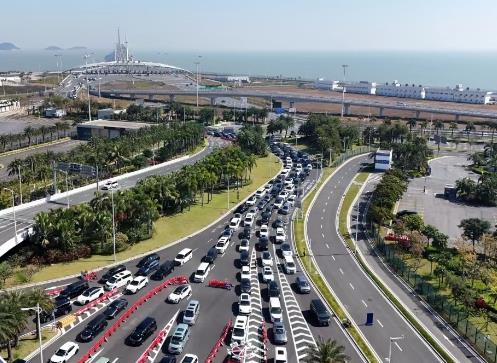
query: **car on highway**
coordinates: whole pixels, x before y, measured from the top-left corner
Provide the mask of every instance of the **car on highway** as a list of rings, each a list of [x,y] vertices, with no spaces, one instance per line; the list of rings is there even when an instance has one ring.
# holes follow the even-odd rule
[[[285,347],[275,347],[275,354],[274,363],[288,363],[287,356],[287,352]]]
[[[286,274],[295,274],[296,272],[296,265],[294,261],[292,256],[284,256],[284,261],[283,266]]]
[[[246,279],[250,279],[251,274],[250,271],[250,267],[245,265],[241,268],[240,278],[241,280]]]
[[[296,196],[295,194],[291,194],[288,199],[286,203],[290,205],[289,206],[293,207],[295,204],[296,200]]]
[[[153,262],[154,261],[158,261],[160,260],[160,256],[156,253],[152,253],[144,257],[138,262],[137,267],[140,268],[149,264]]]
[[[192,249],[188,248],[184,248],[178,253],[174,260],[176,264],[181,266],[192,259],[193,255],[193,253]]]
[[[279,196],[278,196],[275,201],[273,205],[275,209],[279,209],[282,208],[285,202],[285,199]]]
[[[186,354],[183,358],[180,363],[199,363],[199,357],[193,354]]]
[[[295,280],[298,292],[302,294],[308,294],[311,292],[311,288],[309,283],[307,279],[304,275],[300,275],[296,277],[296,280]]]
[[[79,345],[76,343],[70,341],[65,343],[52,355],[53,356],[49,359],[49,363],[59,363],[66,362],[71,358],[78,353],[79,349]]]
[[[229,245],[230,241],[230,240],[228,237],[224,236],[220,238],[219,239],[215,247],[219,255],[220,254],[224,254]]]
[[[289,203],[287,202],[286,201],[284,205],[283,203],[283,206],[279,209],[279,213],[283,215],[288,215],[290,213],[290,209],[291,207]]]
[[[153,280],[161,280],[165,277],[167,276],[174,271],[175,266],[175,262],[170,260],[166,261],[161,265],[159,267],[151,276],[152,281]],[[216,250],[216,254],[217,256],[217,252]]]
[[[262,198],[266,195],[266,191],[267,192],[265,187],[258,189],[255,194],[256,198]]]
[[[230,227],[231,226],[226,226],[226,227],[223,231],[222,235],[220,236],[225,237],[226,237],[230,239],[233,235],[234,231],[235,230]]]
[[[279,216],[275,221],[274,219],[273,225],[272,223],[273,228],[277,229],[278,228],[282,228],[284,227],[284,223],[282,219]]]
[[[107,319],[112,319],[114,318],[122,311],[128,306],[128,301],[124,299],[119,299],[115,300],[109,304],[103,314],[105,315]]]
[[[190,300],[187,307],[184,312],[183,314],[183,318],[182,319],[183,323],[190,325],[194,325],[195,324],[199,314],[200,308],[200,302],[197,300]]]
[[[273,338],[273,343],[276,344],[286,344],[287,342],[287,335],[285,327],[283,323],[278,321],[274,323],[272,328]]]
[[[128,345],[135,346],[139,346],[150,336],[157,330],[157,324],[155,319],[151,317],[146,317],[134,330],[125,340]]]
[[[269,302],[269,310],[271,321],[272,322],[282,322],[283,317],[283,313],[280,300],[279,297],[270,297]]]
[[[252,226],[254,222],[255,215],[254,214],[249,212],[249,213],[246,214],[244,221],[244,227],[252,227]]]
[[[323,302],[319,299],[313,299],[312,301],[311,299],[310,307],[311,313],[314,317],[317,324],[317,325],[322,326],[328,326],[331,319],[331,316]]]
[[[204,282],[205,280],[212,268],[212,265],[206,262],[201,262],[194,274],[193,279],[194,282]]]
[[[266,237],[260,237],[258,243],[258,247],[259,251],[264,251],[268,250],[269,243],[269,239]]]
[[[135,275],[146,276],[155,271],[159,268],[160,264],[159,265],[159,260],[153,260],[141,266]]]
[[[246,251],[248,252],[250,248],[250,243],[248,239],[242,239],[240,242],[239,247],[239,252]]]
[[[168,296],[167,301],[175,304],[179,303],[179,302],[192,294],[192,290],[190,285],[189,284],[185,284],[183,285],[177,286],[175,290]]]
[[[104,273],[99,281],[100,282],[105,284],[110,278],[118,273],[126,270],[127,269],[125,265],[124,264],[120,264],[111,268]]]
[[[166,356],[162,358],[159,363],[177,363],[177,360],[175,356]]]
[[[178,324],[171,337],[168,348],[168,352],[174,354],[181,354],[184,349],[189,339],[190,335],[190,330],[188,325],[183,323]]]
[[[249,208],[249,206],[247,204],[243,203],[244,204],[240,204],[235,210],[235,214],[242,214],[246,212]]]
[[[244,228],[242,232],[239,237],[241,239],[246,239],[250,240],[252,233],[251,226],[244,226]]]
[[[77,301],[79,304],[84,305],[95,300],[100,297],[104,295],[104,291],[103,287],[99,286],[95,286],[97,287],[91,287],[83,292],[82,294],[78,296]]]
[[[267,224],[263,224],[260,229],[259,233],[259,237],[268,237],[269,235],[269,229]]]
[[[245,343],[247,334],[247,327],[248,317],[244,315],[238,315],[233,326],[233,328],[231,336],[231,342],[234,343],[239,343],[237,344],[242,345]]]
[[[263,251],[261,258],[262,265],[265,266],[272,266],[273,264],[273,259],[270,252],[268,251]]]
[[[64,299],[62,298],[70,299],[74,298],[80,295],[89,288],[89,284],[88,282],[84,280],[80,280],[70,284],[63,289],[65,290],[62,290],[57,298]]]
[[[276,230],[275,238],[275,242],[278,243],[284,243],[286,240],[286,233],[284,229],[285,228],[279,227]]]
[[[229,227],[230,229],[235,230],[239,228],[241,222],[241,218],[239,217],[233,217],[230,222]]]
[[[269,222],[272,214],[271,211],[266,209],[261,214],[261,219],[260,221],[261,225],[267,225]]]
[[[106,182],[99,188],[102,190],[111,190],[119,188],[119,185],[117,181],[114,181],[110,180]]]
[[[48,311],[43,310],[40,314],[40,319],[41,323],[47,323],[57,318],[67,314],[72,311],[72,305],[70,299],[63,297],[55,298],[53,302],[52,310]]]
[[[239,262],[240,260],[240,265],[244,266],[249,265],[250,261],[250,256],[248,251],[242,251],[240,254]]]
[[[287,243],[285,243],[281,245],[280,250],[283,257],[288,256],[292,256],[292,251],[291,246]]]
[[[289,197],[289,193],[287,191],[283,190],[284,191],[281,191],[279,195],[278,196],[278,197],[283,199],[285,200]]]
[[[146,286],[149,282],[148,278],[145,276],[137,276],[130,282],[129,282],[124,291],[124,293],[130,294],[134,294]]]
[[[107,318],[105,314],[99,314],[88,323],[84,330],[81,331],[78,336],[78,340],[82,342],[88,342],[92,340],[102,331],[107,327],[108,323]]]
[[[242,279],[240,282],[240,289],[242,293],[250,293],[251,291],[251,284],[250,279]]]
[[[251,314],[252,311],[251,306],[251,299],[250,294],[246,293],[241,293],[240,296],[238,306],[238,310],[240,314]]]
[[[106,290],[111,290],[117,288],[119,288],[126,285],[130,282],[132,281],[133,277],[130,271],[126,270],[121,272],[120,272],[115,275],[108,280],[104,286]]]
[[[263,268],[262,277],[263,281],[267,283],[274,280],[274,276],[272,268],[269,266],[264,266]]]
[[[250,206],[254,206],[255,205],[257,201],[257,197],[254,195],[252,196],[246,201],[246,205],[250,207]]]
[[[279,297],[280,295],[280,290],[279,286],[277,282],[273,280],[268,283],[268,293],[270,297]]]

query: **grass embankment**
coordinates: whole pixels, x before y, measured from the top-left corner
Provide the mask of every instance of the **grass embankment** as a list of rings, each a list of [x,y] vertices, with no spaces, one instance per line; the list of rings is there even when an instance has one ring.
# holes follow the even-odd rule
[[[152,238],[143,241],[132,246],[127,250],[117,254],[117,261],[121,261],[146,252],[168,245],[177,240],[189,235],[211,223],[228,211],[228,195],[227,190],[214,195],[211,202],[202,206],[200,202],[184,212],[161,218],[154,223],[154,232]],[[113,256],[94,255],[92,257],[71,262],[44,267],[33,275],[32,282],[38,282],[57,278],[78,273],[83,270],[90,270],[113,263]],[[230,190],[230,201],[229,208],[233,207],[240,201],[252,193],[277,173],[280,168],[279,160],[271,153],[270,156],[258,159],[256,167],[251,172],[251,183],[239,189],[239,194],[236,189]]]
[[[27,337],[19,341],[18,345],[14,348],[12,348],[12,355],[14,360],[18,359],[22,359],[24,358],[37,349],[39,349],[39,340],[33,336],[31,337]],[[42,332],[42,342],[43,344],[56,335],[56,330],[44,329]],[[0,356],[7,360],[7,349],[0,349]]]
[[[361,255],[360,254],[356,254],[357,259],[363,269],[388,298],[396,307],[397,309],[423,337],[439,355],[443,358],[445,362],[455,362],[454,360],[445,350],[418,321],[412,314],[398,299],[391,291],[376,275],[365,263]],[[350,249],[354,249],[354,243],[352,240],[348,231],[347,224],[348,212],[362,185],[366,180],[370,173],[363,172],[358,174],[348,189],[344,198],[339,214],[339,232],[345,240]]]
[[[303,266],[315,285],[331,307],[335,315],[342,321],[346,319],[347,315],[333,294],[328,288],[324,280],[317,271],[310,256],[310,252],[305,241],[304,230],[304,220],[295,220],[293,226],[296,248],[302,262]],[[378,362],[374,354],[353,325],[346,328],[346,329],[357,345],[369,362]],[[335,168],[324,168],[322,177],[319,183],[315,186],[314,190],[305,197],[302,206],[304,215],[306,214],[309,207],[317,192],[326,179],[334,172]]]

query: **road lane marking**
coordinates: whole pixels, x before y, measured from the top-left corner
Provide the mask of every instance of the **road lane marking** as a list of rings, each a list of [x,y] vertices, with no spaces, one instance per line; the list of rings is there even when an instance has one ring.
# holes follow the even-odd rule
[[[328,204],[328,202],[325,202],[325,206],[329,205]]]
[[[343,276],[344,273],[342,269],[340,267],[339,269],[340,272]]]
[[[367,308],[368,306],[364,300],[361,300],[364,306]]]
[[[325,213],[325,209],[323,208],[322,212]]]
[[[322,237],[324,240],[324,236],[325,237],[323,233],[322,232]]]
[[[444,337],[454,348],[455,346],[452,342],[447,336],[443,334]]]
[[[327,243],[325,244],[328,249],[330,248],[328,244]]]
[[[330,198],[330,196],[328,196],[327,199],[328,201]],[[330,194],[331,194],[331,193],[330,192]]]
[[[112,362],[112,363],[116,363],[119,359],[119,357],[115,358]]]
[[[403,351],[399,344],[396,342],[394,342],[394,343],[398,349],[402,352]]]
[[[349,282],[350,287],[354,290],[355,290],[354,286],[352,285],[353,284]]]
[[[321,223],[320,228],[323,229],[323,225]]]
[[[333,254],[332,256],[331,256],[334,261],[336,260]]]
[[[384,328],[384,326],[381,322],[381,321],[377,319],[378,324],[383,328]]]

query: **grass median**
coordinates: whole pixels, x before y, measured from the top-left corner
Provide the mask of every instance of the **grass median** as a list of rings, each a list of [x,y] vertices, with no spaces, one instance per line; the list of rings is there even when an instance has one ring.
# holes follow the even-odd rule
[[[188,208],[184,212],[161,218],[154,223],[154,232],[152,238],[137,243],[125,251],[117,253],[117,262],[170,244],[197,231],[213,222],[238,203],[256,190],[279,172],[280,168],[279,159],[271,153],[268,157],[259,158],[251,174],[251,183],[238,190],[234,189],[230,190],[229,203],[228,207],[228,192],[224,191],[213,195],[211,202],[203,206],[199,203]],[[39,282],[79,273],[83,270],[90,270],[113,263],[113,256],[94,255],[92,257],[71,262],[44,267],[33,275],[32,282]]]
[[[12,355],[14,360],[18,359],[22,359],[39,348],[39,340],[34,336],[27,337],[20,340],[17,346],[12,348]],[[50,339],[56,335],[56,330],[46,329],[42,329],[42,344],[46,343]],[[7,348],[4,349],[0,349],[0,356],[6,360],[7,360]]]

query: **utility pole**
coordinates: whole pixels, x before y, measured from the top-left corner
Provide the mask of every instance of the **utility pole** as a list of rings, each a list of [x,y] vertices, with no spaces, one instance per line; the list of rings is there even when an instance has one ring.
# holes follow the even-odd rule
[[[19,192],[20,200],[20,204],[22,204],[22,182],[21,171],[21,167],[22,166],[18,165],[18,170],[19,186]]]
[[[39,305],[39,303],[37,303],[36,307],[22,308],[21,307],[21,311],[28,311],[35,310],[37,315],[37,328],[39,335],[39,345],[40,363],[44,363],[43,355],[42,336],[40,320],[40,315],[42,310]]]
[[[114,192],[114,188],[111,188],[111,193],[112,213],[112,223],[113,243],[113,250],[114,262],[116,262],[116,241],[115,222],[115,215],[114,196],[113,198]]]
[[[343,120],[344,112],[344,103],[346,87],[345,88],[346,76],[346,69],[348,66],[347,64],[343,64],[342,66],[343,70],[343,78],[342,95],[342,104],[341,113],[341,117]]]
[[[198,61],[195,62],[196,68],[196,106],[198,109],[199,105],[199,70],[200,58],[203,57],[199,55],[198,57]]]
[[[10,192],[11,193],[12,203],[12,208],[14,223],[15,240],[16,246],[18,242],[17,223],[15,207],[15,193],[12,189],[8,188],[2,188],[5,190]]]
[[[87,83],[87,87],[88,105],[88,111],[89,121],[92,121],[91,112],[91,102],[89,89],[90,89],[89,85],[88,76],[88,74],[86,78]]]

